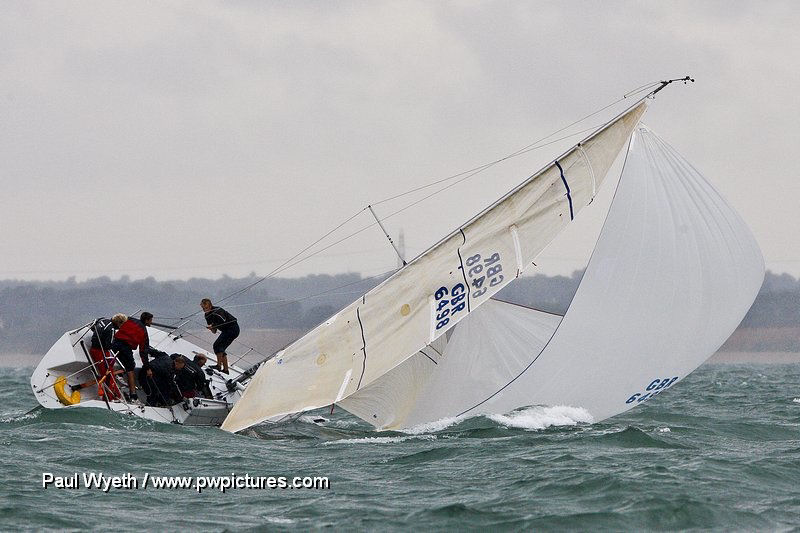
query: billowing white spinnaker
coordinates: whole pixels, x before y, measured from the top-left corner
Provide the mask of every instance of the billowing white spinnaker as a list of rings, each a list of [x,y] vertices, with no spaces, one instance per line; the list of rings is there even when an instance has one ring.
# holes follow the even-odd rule
[[[299,412],[337,403],[361,390],[441,337],[519,275],[591,199],[617,156],[625,146],[647,104],[641,102],[536,174],[395,274],[262,365],[223,424],[222,429],[237,431],[274,416]]]
[[[491,395],[503,385],[513,380],[529,362],[532,354],[541,353],[563,317],[492,299],[453,328],[446,344],[439,349],[442,355],[433,361],[418,353],[366,387],[338,403],[341,407],[379,428],[392,429],[426,427],[432,422],[460,415],[472,404]]]
[[[758,245],[740,217],[687,161],[651,131],[640,125],[629,148],[626,164],[606,221],[578,291],[563,319],[525,308],[510,311],[509,304],[493,302],[472,313],[456,327],[437,365],[426,364],[427,374],[416,378],[423,383],[395,402],[377,401],[372,392],[391,389],[393,381],[405,379],[411,365],[422,365],[419,357],[412,358],[340,404],[376,427],[396,429],[429,423],[444,417],[502,414],[527,405],[581,407],[596,421],[618,414],[668,389],[710,357],[732,333],[751,306],[763,281],[764,265]]]

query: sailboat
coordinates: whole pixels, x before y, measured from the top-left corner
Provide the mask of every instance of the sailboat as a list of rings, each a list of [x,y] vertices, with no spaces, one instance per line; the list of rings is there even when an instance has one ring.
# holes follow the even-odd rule
[[[764,264],[758,245],[745,223],[696,169],[640,120],[651,98],[671,83],[693,79],[668,80],[561,155],[348,306],[261,364],[222,424],[222,429],[235,432],[265,421],[336,404],[379,429],[403,429],[443,419],[509,412],[522,407],[567,405],[584,409],[596,422],[623,412],[667,391],[710,357],[736,328],[752,304],[763,281]],[[575,296],[563,316],[500,301],[492,297],[527,270],[542,251],[593,200],[616,158],[624,152],[625,162],[607,217]]]
[[[404,429],[441,420],[508,412],[527,406],[570,406],[584,409],[591,420],[599,421],[632,408],[668,390],[709,358],[736,328],[752,304],[764,278],[764,264],[758,245],[744,222],[710,183],[667,143],[640,121],[651,99],[671,83],[693,81],[688,77],[661,82],[650,92],[411,261],[403,263],[394,274],[306,334],[248,370],[232,364],[230,376],[212,372],[209,382],[213,398],[194,398],[162,408],[100,395],[102,387],[84,389],[81,397],[68,386],[100,379],[86,349],[91,323],[61,336],[31,375],[31,388],[40,404],[48,408],[96,407],[158,421],[192,425],[216,425],[233,432],[261,423],[281,423],[318,408],[337,405],[379,429]],[[495,295],[531,267],[539,254],[593,201],[617,157],[626,158],[609,211],[575,296],[563,316],[498,300]],[[148,328],[153,347],[186,355],[203,351],[176,331]]]
[[[43,407],[52,409],[75,408],[97,408],[159,422],[206,426],[219,426],[233,405],[241,396],[241,387],[228,387],[228,381],[246,376],[245,371],[234,364],[230,366],[230,374],[224,375],[214,370],[209,370],[208,383],[212,398],[197,397],[178,402],[173,405],[153,406],[141,401],[133,401],[122,395],[112,395],[106,381],[116,379],[113,375],[102,377],[89,354],[89,349],[94,321],[79,328],[64,333],[47,352],[32,373],[30,383],[36,399]],[[195,354],[203,353],[214,362],[214,356],[203,352],[201,348],[173,333],[152,327],[147,327],[150,343],[153,348],[191,357]],[[88,384],[80,390],[73,390],[71,385]],[[118,386],[125,391],[124,380],[120,380]]]
[[[208,398],[202,395],[177,401],[172,398],[170,391],[154,390],[155,398],[162,401],[150,402],[144,397],[131,400],[126,380],[112,374],[104,375],[92,359],[89,353],[95,320],[74,330],[65,332],[46,353],[32,373],[30,383],[35,398],[42,407],[50,409],[71,409],[94,408],[163,423],[198,426],[220,426],[234,405],[240,398],[253,372],[252,368],[242,368],[235,362],[229,366],[229,373],[223,375],[216,366],[216,356],[184,338],[185,333],[171,326],[147,327],[150,347],[161,352],[181,355],[189,359],[201,354],[212,363],[205,367]],[[295,415],[270,418],[267,422],[277,424],[293,420]],[[111,393],[116,388],[124,394]],[[138,349],[133,352],[138,362]],[[139,379],[149,379],[139,374]],[[73,385],[82,386],[77,391]],[[109,384],[113,379],[116,387]]]

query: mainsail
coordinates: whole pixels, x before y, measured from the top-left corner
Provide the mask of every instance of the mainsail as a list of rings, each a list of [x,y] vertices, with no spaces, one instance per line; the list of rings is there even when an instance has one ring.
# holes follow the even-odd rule
[[[596,421],[625,411],[671,387],[713,354],[735,329],[751,305],[761,285],[765,269],[757,243],[743,221],[704,178],[670,146],[643,125],[634,135],[620,182],[600,236],[577,293],[563,318],[496,301],[489,302],[456,326],[435,366],[416,356],[340,403],[342,407],[380,428],[405,428],[453,416],[502,413],[528,405],[571,405],[586,408]],[[391,394],[395,384],[409,381],[409,375],[417,385],[401,394]]]
[[[626,145],[633,130],[646,108],[646,102],[641,102],[540,171],[392,276],[262,365],[223,425],[223,429],[237,431],[276,415],[305,411],[339,402],[365,388],[405,361],[429,346],[476,310],[526,269],[547,244],[590,202],[617,156]]]

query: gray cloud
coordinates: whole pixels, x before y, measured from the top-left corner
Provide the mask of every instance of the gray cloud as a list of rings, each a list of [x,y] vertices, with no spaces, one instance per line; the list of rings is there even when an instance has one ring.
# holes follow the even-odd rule
[[[4,195],[1,277],[59,278],[100,274],[169,277],[266,272],[364,205],[502,156],[612,101],[631,88],[668,76],[695,75],[697,84],[662,92],[645,119],[711,179],[749,223],[761,245],[770,269],[800,274],[800,245],[793,234],[800,225],[800,193],[792,156],[796,142],[798,72],[792,55],[800,46],[798,11],[792,2],[575,2],[163,3],[84,2],[68,3],[5,2],[0,9],[0,182]],[[556,152],[543,151],[494,169],[386,222],[393,233],[404,227],[409,248],[418,252],[532,172]],[[393,264],[392,252],[374,229],[298,271],[378,270]],[[582,257],[578,237],[558,252],[562,258]],[[555,260],[553,269],[573,269],[580,261]],[[403,205],[395,202],[377,208],[384,215]],[[358,219],[353,231],[370,221]]]

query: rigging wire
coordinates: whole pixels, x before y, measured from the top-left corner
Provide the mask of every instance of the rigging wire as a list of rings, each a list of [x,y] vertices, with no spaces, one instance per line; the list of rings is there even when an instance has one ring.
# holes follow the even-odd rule
[[[393,217],[422,202],[464,181],[499,163],[510,159],[596,129],[602,127],[605,123],[580,130],[545,143],[539,144],[545,140],[625,100],[628,96],[642,92],[660,83],[656,82],[644,86],[628,93],[623,97],[540,139],[502,158],[436,181],[427,185],[415,188],[403,193],[373,203],[370,205],[378,205],[447,181],[464,176],[456,181],[383,217],[383,220]],[[379,224],[378,222],[373,222],[295,262],[290,263],[291,259],[263,278],[259,282],[295,266],[318,254]],[[296,258],[309,249],[340,228],[347,222],[355,217],[355,215],[293,257]],[[368,205],[356,214],[359,214],[368,209]]]
[[[247,307],[259,305],[263,305],[275,303],[280,303],[284,305],[274,306],[277,308],[294,303],[320,297],[326,295],[340,295],[351,294],[358,291],[351,291],[340,293],[333,293],[332,291],[356,285],[378,278],[384,277],[395,272],[398,269],[394,268],[375,275],[359,279],[357,281],[331,288],[324,291],[296,298],[287,298],[258,302],[230,305],[225,307],[232,308]]]
[[[284,304],[273,307],[277,308],[283,307],[292,303],[302,301],[323,295],[342,288],[359,284],[377,278],[383,277],[397,270],[393,269],[343,285],[331,288],[322,292],[291,300],[283,300]],[[199,335],[186,330],[184,327],[190,322],[196,325],[200,328],[205,328],[206,325],[190,317],[178,328],[182,331],[179,335],[173,332],[173,336],[178,337],[188,336],[208,345],[208,341]],[[265,359],[269,357],[255,348],[237,339],[233,342],[249,350],[246,353],[240,356],[237,362],[253,351]],[[228,308],[239,307],[258,304],[254,303],[252,304],[242,304],[234,306]],[[275,300],[277,303],[281,300]],[[167,317],[158,317],[163,319]],[[170,337],[166,336],[164,340]]]
[[[606,110],[611,107],[625,100],[630,96],[640,93],[660,83],[661,82],[653,82],[639,87],[627,93],[621,98],[545,136],[501,158],[435,181],[430,183],[390,197],[372,203],[372,205],[378,205],[384,203],[456,178],[460,176],[474,172],[480,172],[501,162],[536,149],[552,144],[553,142],[546,143],[538,146],[538,144],[555,135],[562,132],[579,123]],[[591,130],[591,128],[572,134],[557,140],[562,140],[571,136]]]
[[[372,222],[328,245],[307,256],[290,263],[288,261],[260,280],[257,283],[300,264],[320,253],[329,249],[379,224],[376,222]],[[383,217],[383,220],[393,217],[430,198],[476,175],[486,168],[479,168],[477,170],[453,183],[445,186],[432,193],[405,206]],[[600,126],[593,126],[554,140],[536,147],[531,147],[517,155],[547,146],[566,139],[595,129]],[[319,243],[323,239],[319,239],[315,244]],[[334,230],[325,235],[330,235]],[[368,208],[365,207],[362,212]],[[343,224],[336,228],[340,228]]]
[[[645,91],[662,82],[653,82],[641,86],[627,93],[620,98],[525,146],[505,156],[493,161],[410,190],[400,194],[370,204],[375,206],[457,178],[461,178],[441,188],[428,195],[405,206],[384,217],[384,220],[397,215],[418,204],[504,161],[597,128],[597,126],[579,131],[545,143],[543,141],[574,126],[579,123],[608,109],[634,95]],[[346,240],[378,224],[374,222],[304,257],[301,256],[354,219],[370,207],[365,206],[312,243],[307,246],[263,277],[220,299],[218,303],[224,302],[246,291],[281,272],[293,267]],[[180,319],[185,320],[197,315],[203,311],[197,311]]]
[[[311,248],[348,223],[366,210],[366,206],[349,217],[337,226],[296,254],[277,267],[271,272],[265,276],[232,293],[217,302],[221,303],[235,296],[244,292],[273,276],[278,272],[288,263],[304,253]],[[178,320],[184,320],[197,315],[202,311],[197,311]]]
[[[385,219],[392,217],[450,188],[476,175],[490,167],[492,165],[488,165],[456,181],[441,188],[430,194],[395,211],[390,214],[383,217]],[[503,160],[520,155],[561,141],[574,136],[596,129],[601,126],[594,126],[576,132],[535,147],[529,147],[524,151],[518,152],[511,156],[506,157]]]
[[[636,88],[623,95],[623,100],[633,95],[643,91],[644,89],[648,89],[656,86],[662,83],[662,81],[654,81]]]
[[[282,305],[273,306],[273,309],[278,309],[294,303],[322,296],[336,290],[363,283],[378,278],[384,277],[396,271],[398,269],[393,269],[343,285],[331,288],[321,292],[294,299],[285,299],[243,304],[228,306],[230,308],[260,305],[272,303],[282,303]],[[183,328],[190,322],[204,329],[206,325],[192,318],[188,318],[178,329],[182,331],[177,335],[173,330],[173,335],[177,338],[187,336],[207,344],[209,343],[206,339]],[[242,359],[251,352],[255,352],[263,358],[269,357],[253,347],[243,342],[237,338],[234,342],[249,350],[239,358],[234,364]],[[351,291],[344,293],[333,293],[337,295],[344,294],[361,293],[364,291]],[[157,317],[166,320],[174,319],[173,317]]]

